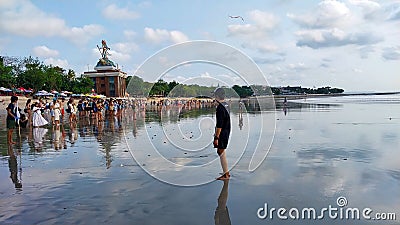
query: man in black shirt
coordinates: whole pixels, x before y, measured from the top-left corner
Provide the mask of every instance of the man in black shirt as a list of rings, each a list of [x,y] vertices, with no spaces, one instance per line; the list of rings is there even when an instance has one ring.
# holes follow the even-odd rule
[[[214,137],[214,147],[217,148],[217,152],[220,157],[220,160],[223,171],[223,175],[217,178],[219,180],[226,180],[230,178],[230,173],[229,173],[225,150],[227,147],[229,139],[231,127],[230,120],[230,114],[229,105],[224,101],[225,97],[225,92],[223,88],[217,88],[214,92],[214,96],[216,101],[218,105],[216,109],[216,125]]]
[[[19,118],[18,119],[17,112],[18,107],[17,105],[18,97],[16,96],[11,96],[11,102],[6,109],[7,111],[7,118],[6,120],[8,132],[7,135],[8,144],[11,145],[16,143],[12,141],[13,128],[14,130],[16,127],[16,123]]]

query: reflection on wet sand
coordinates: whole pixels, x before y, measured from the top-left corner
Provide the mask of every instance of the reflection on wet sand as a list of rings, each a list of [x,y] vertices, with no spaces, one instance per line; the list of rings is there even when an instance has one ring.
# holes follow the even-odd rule
[[[8,150],[8,155],[9,157],[8,162],[10,174],[10,177],[15,187],[15,188],[19,189],[22,188],[22,184],[21,180],[22,174],[22,169],[18,170],[18,165],[17,158],[15,154],[13,148],[12,150],[12,145],[9,145]],[[18,171],[20,176],[18,179]],[[19,156],[21,156],[21,154],[19,151]]]
[[[229,225],[232,223],[231,222],[227,205],[228,195],[228,190],[229,180],[225,180],[224,179],[223,184],[220,194],[218,198],[218,205],[215,211],[214,222],[215,220],[215,225]]]

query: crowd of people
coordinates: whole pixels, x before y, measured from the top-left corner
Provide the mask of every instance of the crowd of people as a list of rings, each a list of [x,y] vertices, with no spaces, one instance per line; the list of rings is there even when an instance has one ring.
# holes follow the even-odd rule
[[[24,107],[19,106],[17,96],[11,96],[11,102],[7,108],[7,127],[9,130],[9,144],[15,144],[12,140],[12,130],[18,127],[24,128],[29,127],[40,127],[53,126],[57,128],[63,123],[68,122],[74,127],[79,120],[86,118],[92,120],[96,123],[100,123],[109,117],[120,117],[127,107],[136,111],[146,111],[146,109],[160,111],[164,109],[176,108],[189,110],[194,109],[214,107],[214,101],[211,99],[179,99],[157,98],[152,99],[138,98],[123,98],[117,99],[115,98],[99,99],[87,97],[77,98],[72,97],[68,99],[63,98],[43,99],[34,100],[28,99]]]

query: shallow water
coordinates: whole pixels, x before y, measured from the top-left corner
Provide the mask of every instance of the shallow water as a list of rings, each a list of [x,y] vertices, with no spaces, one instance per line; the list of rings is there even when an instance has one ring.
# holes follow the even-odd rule
[[[209,141],[212,137],[214,118],[212,108],[180,112],[174,110],[137,112],[135,121],[129,111],[121,119],[112,118],[99,125],[82,120],[75,129],[66,124],[59,129],[22,129],[14,132],[14,137],[19,143],[11,149],[16,156],[18,180],[22,183],[22,188],[16,188],[10,177],[10,158],[6,141],[5,116],[1,115],[0,145],[1,149],[0,168],[0,224],[216,224],[216,219],[233,224],[283,224],[287,223],[308,224],[400,224],[400,159],[398,150],[400,146],[400,95],[322,98],[290,101],[287,107],[261,112],[250,111],[243,113],[243,126],[239,128],[239,114],[235,106],[231,115],[233,130],[227,153],[230,166],[243,154],[241,159],[232,170],[232,177],[229,182],[215,181],[210,182],[220,170],[217,156]],[[267,202],[269,208],[297,208],[312,207],[319,209],[330,206],[337,207],[336,199],[341,196],[347,197],[348,207],[370,208],[375,212],[396,212],[397,221],[323,219],[319,220],[281,220],[276,216],[262,220],[257,217],[257,210]],[[265,132],[260,144],[268,145],[273,134],[274,139],[268,156],[254,172],[249,172],[248,167],[253,151],[257,144],[260,118],[265,118]],[[194,172],[192,176],[185,171],[172,166],[163,168],[162,158],[182,166],[192,166]],[[186,187],[173,185],[177,183],[193,182],[202,179],[201,185]],[[149,175],[146,171],[163,178],[164,183]],[[228,211],[222,210],[225,200]],[[154,147],[160,155],[151,152]],[[201,167],[206,162],[208,166]]]

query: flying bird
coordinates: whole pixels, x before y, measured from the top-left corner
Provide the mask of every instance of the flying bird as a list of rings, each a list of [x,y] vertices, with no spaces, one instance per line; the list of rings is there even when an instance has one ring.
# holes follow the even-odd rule
[[[243,17],[239,16],[228,16],[231,18],[237,19],[240,18],[244,23],[244,21]]]

